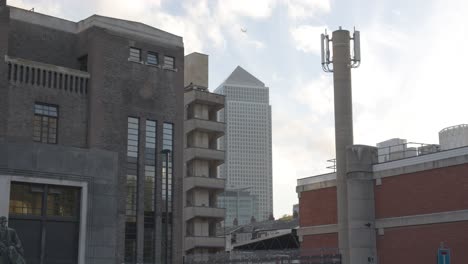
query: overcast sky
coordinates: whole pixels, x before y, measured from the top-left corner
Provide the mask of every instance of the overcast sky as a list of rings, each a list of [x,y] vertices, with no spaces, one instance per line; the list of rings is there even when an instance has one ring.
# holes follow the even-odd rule
[[[445,127],[468,122],[468,95],[467,88],[468,66],[468,1],[459,0],[283,0],[81,0],[8,0],[8,4],[75,21],[79,21],[93,14],[98,14],[142,22],[183,37],[186,54],[196,51],[210,55],[210,90],[214,90],[239,64],[269,86],[273,121],[273,146],[274,212],[276,217],[292,212],[292,205],[297,202],[296,179],[328,172],[326,160],[334,157],[334,128],[332,74],[322,72],[320,65],[320,35],[326,28],[331,32],[340,26],[351,31],[354,26],[361,31],[361,67],[353,70],[354,143],[374,145],[378,142],[397,137],[424,143],[438,143],[438,132]]]

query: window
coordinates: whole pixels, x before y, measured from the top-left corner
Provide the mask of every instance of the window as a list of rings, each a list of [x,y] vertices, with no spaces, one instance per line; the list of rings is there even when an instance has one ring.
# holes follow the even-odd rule
[[[172,252],[173,230],[172,226],[173,222],[172,216],[173,202],[173,198],[172,194],[173,190],[173,164],[172,166],[173,158],[173,143],[174,125],[170,123],[163,123],[163,132],[162,136],[163,140],[162,150],[169,150],[170,152],[163,154],[162,167],[162,201],[164,205],[162,211],[162,233],[164,237],[161,244],[162,254],[161,253],[162,263],[172,263]]]
[[[130,49],[129,60],[139,62],[141,61],[141,50],[136,48],[131,47]]]
[[[83,56],[79,58],[78,57],[79,69],[82,71],[87,71],[88,57],[89,56],[85,55]]]
[[[127,148],[126,189],[127,187],[126,206],[126,214],[125,237],[125,261],[127,262],[134,263],[136,259],[136,238],[137,234],[136,225],[137,201],[137,189],[138,167],[138,160],[139,154],[138,150],[139,146],[139,118],[128,117]]]
[[[34,141],[43,143],[56,144],[57,142],[58,113],[58,106],[49,105],[38,103],[36,102],[34,112],[35,112],[33,126],[33,137]]]
[[[156,156],[156,138],[157,122],[152,120],[146,120],[145,147],[145,176],[144,199],[144,234],[143,257],[144,263],[155,263],[155,254],[154,250],[155,246],[155,198]]]
[[[164,58],[164,64],[165,68],[174,69],[175,67],[175,59],[174,57],[166,56]]]
[[[25,256],[27,263],[76,263],[76,256],[78,255],[80,226],[80,214],[81,188],[70,186],[41,184],[22,182],[16,182],[12,181],[10,189],[9,210],[9,222],[22,237],[22,243],[27,252]]]
[[[153,52],[148,52],[147,57],[147,64],[150,65],[157,65],[158,63],[158,54]]]

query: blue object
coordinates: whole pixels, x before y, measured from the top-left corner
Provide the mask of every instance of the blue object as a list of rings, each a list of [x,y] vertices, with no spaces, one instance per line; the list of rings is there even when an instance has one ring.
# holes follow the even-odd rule
[[[446,248],[439,248],[438,251],[438,264],[450,264],[450,249]]]

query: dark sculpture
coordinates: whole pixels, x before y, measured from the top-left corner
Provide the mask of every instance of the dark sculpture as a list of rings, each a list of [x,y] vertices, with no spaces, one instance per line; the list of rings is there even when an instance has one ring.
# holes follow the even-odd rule
[[[23,256],[24,252],[21,242],[15,230],[7,227],[7,219],[5,216],[1,216],[0,219],[0,264],[24,264],[26,263]]]

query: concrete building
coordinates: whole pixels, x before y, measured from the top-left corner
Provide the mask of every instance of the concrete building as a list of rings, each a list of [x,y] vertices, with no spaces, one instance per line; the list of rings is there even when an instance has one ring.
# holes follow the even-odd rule
[[[182,38],[140,23],[94,15],[79,22],[73,22],[8,6],[0,0],[0,56],[4,61],[0,66],[0,215],[9,216],[9,225],[16,229],[23,242],[27,264],[57,263],[100,264],[143,263],[182,263],[182,208],[184,53]]]
[[[436,263],[438,249],[442,247],[450,249],[452,263],[463,263],[468,258],[466,233],[468,229],[468,146],[430,152],[419,151],[417,156],[382,162],[377,159],[377,149],[373,147],[355,145],[347,148],[347,156],[348,164],[346,173],[347,179],[349,207],[348,212],[351,223],[356,230],[350,233],[350,239],[373,249],[373,253],[365,257],[368,263],[390,264],[395,263],[413,263],[417,264]],[[301,251],[319,248],[338,248],[338,220],[337,183],[336,172],[297,180],[297,192],[299,197],[300,211],[298,236],[301,242]],[[354,254],[359,254],[359,249],[351,250],[351,262]]]
[[[185,165],[184,192],[185,196],[184,213],[184,220],[185,254],[192,260],[197,259],[201,260],[205,259],[210,255],[224,250],[225,242],[224,237],[216,237],[216,227],[224,218],[226,210],[217,204],[218,194],[224,191],[226,180],[219,178],[218,166],[224,162],[224,151],[220,150],[217,145],[218,138],[224,135],[225,124],[217,121],[218,112],[224,107],[224,95],[210,93],[207,88],[208,84],[208,56],[200,53],[193,53],[185,56],[185,82],[186,86],[184,95],[185,109],[185,119],[184,124],[185,142],[184,159]]]
[[[269,91],[265,84],[243,69],[238,66],[231,74],[215,91],[226,96],[225,112],[221,114],[221,118],[225,118],[227,126],[226,135],[222,141],[222,145],[226,146],[227,160],[221,171],[221,176],[227,180],[227,185],[236,189],[250,187],[251,194],[258,197],[254,216],[257,221],[267,220],[273,212],[272,187],[272,150],[271,143],[272,139],[271,124],[271,107],[269,103]],[[236,208],[226,207],[228,215],[237,210]],[[225,224],[230,224],[227,220]]]

